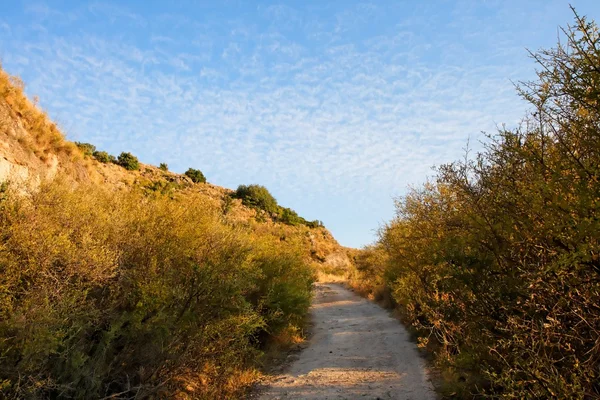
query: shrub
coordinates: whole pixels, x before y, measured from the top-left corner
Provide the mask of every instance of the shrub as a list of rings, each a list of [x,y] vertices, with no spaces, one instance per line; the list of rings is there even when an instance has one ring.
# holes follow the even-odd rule
[[[160,163],[159,168],[160,170],[164,171],[168,171],[168,165],[165,163]]]
[[[117,160],[117,164],[128,170],[138,170],[140,167],[138,159],[135,156],[128,152],[123,152],[118,156]]]
[[[116,163],[116,158],[105,151],[94,151],[93,153],[93,157],[98,161],[102,163]]]
[[[278,220],[286,224],[295,226],[302,224],[306,224],[306,220],[298,215],[295,211],[289,208],[281,207],[281,205],[278,209]]]
[[[445,370],[447,396],[466,398],[599,398],[600,366],[598,335],[600,331],[600,248],[599,240],[600,156],[600,36],[596,25],[576,15],[576,27],[565,30],[566,40],[555,49],[541,51],[533,56],[540,65],[537,81],[522,83],[519,92],[536,110],[519,129],[499,131],[475,159],[442,166],[433,181],[397,200],[396,218],[381,230],[378,248],[386,250],[384,271],[363,269],[365,280],[384,280],[406,319],[421,333],[420,344],[435,349],[438,362]]]
[[[244,205],[261,209],[269,213],[275,214],[279,212],[277,201],[271,194],[266,187],[255,184],[250,185],[239,185],[234,194],[235,197],[241,199]]]
[[[265,211],[273,218],[280,222],[293,226],[304,225],[311,228],[323,227],[322,222],[317,220],[313,221],[308,221],[297,214],[297,212],[289,208],[278,205],[276,200],[271,194],[266,187],[255,184],[250,185],[239,185],[236,191],[234,192],[233,197],[241,199],[244,205]],[[258,214],[257,218],[262,221],[265,217]]]
[[[67,182],[54,181],[29,198],[9,196],[0,203],[0,344],[0,398],[146,398],[161,393],[160,397],[170,398],[185,375],[203,378],[195,393],[199,398],[241,398],[240,387],[231,384],[233,374],[246,369],[258,357],[259,338],[301,322],[310,301],[311,270],[294,248],[286,249],[278,240],[222,223],[214,204],[200,193],[189,193],[184,197],[149,196],[138,190],[117,191],[84,184],[73,187]]]
[[[189,168],[185,173],[185,175],[189,177],[194,183],[205,183],[206,179],[203,173],[199,170],[191,168]]]
[[[92,156],[96,151],[96,147],[93,145],[89,143],[77,142],[75,142],[76,146],[83,152],[85,156]]]
[[[304,224],[309,227],[312,228],[324,227],[324,225],[322,221],[320,220],[307,221],[305,220]]]

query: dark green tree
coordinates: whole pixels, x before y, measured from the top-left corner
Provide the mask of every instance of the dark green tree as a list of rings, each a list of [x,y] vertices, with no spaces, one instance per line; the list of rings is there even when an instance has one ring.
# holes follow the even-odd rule
[[[118,156],[117,163],[117,164],[123,167],[128,170],[137,170],[140,168],[139,161],[135,156],[128,152],[123,152]]]
[[[243,204],[249,206],[261,209],[270,213],[279,213],[278,205],[276,200],[268,190],[266,187],[256,184],[252,184],[250,185],[239,185],[234,195],[234,197],[241,199]]]
[[[92,155],[98,161],[102,163],[116,163],[116,158],[112,155],[108,153],[105,151],[94,151]]]
[[[199,170],[191,168],[189,168],[185,173],[185,175],[189,177],[194,183],[205,183],[206,179],[203,173]]]

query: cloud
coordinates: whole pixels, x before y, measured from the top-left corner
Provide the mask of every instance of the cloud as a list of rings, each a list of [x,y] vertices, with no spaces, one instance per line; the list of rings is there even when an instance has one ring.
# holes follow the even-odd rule
[[[367,2],[325,15],[306,15],[288,6],[274,6],[257,10],[270,23],[259,27],[254,20],[193,21],[183,15],[139,15],[114,4],[94,3],[85,12],[106,18],[117,27],[134,24],[147,42],[109,34],[101,35],[73,22],[72,34],[66,37],[52,31],[33,41],[24,29],[0,46],[7,70],[23,75],[32,94],[37,94],[52,116],[62,121],[72,139],[92,142],[111,152],[132,151],[148,163],[166,162],[177,172],[192,166],[199,168],[215,183],[231,187],[241,183],[260,182],[273,190],[284,204],[298,209],[301,214],[331,222],[335,234],[355,245],[360,241],[343,235],[354,230],[342,221],[355,218],[365,232],[391,216],[393,195],[401,194],[408,184],[422,182],[431,172],[431,167],[460,157],[469,136],[475,143],[482,130],[493,131],[496,122],[516,123],[522,113],[509,79],[518,79],[529,66],[517,52],[518,45],[509,37],[497,37],[465,12],[472,26],[449,28],[452,35],[471,37],[470,43],[416,29],[425,19],[418,9],[401,23],[370,31],[366,28],[388,11]],[[56,11],[36,5],[27,10],[46,19]],[[11,24],[0,23],[0,43],[11,34]],[[362,212],[372,220],[368,223],[351,214]],[[352,31],[371,32],[356,39]],[[487,46],[485,50],[472,48],[479,42]],[[348,204],[335,204],[337,198],[345,198]]]
[[[109,3],[96,2],[88,5],[88,12],[97,16],[108,18],[111,23],[115,23],[118,19],[124,19],[128,20],[128,23],[132,23],[139,27],[146,27],[146,20],[141,16],[128,10],[127,8],[117,5]]]

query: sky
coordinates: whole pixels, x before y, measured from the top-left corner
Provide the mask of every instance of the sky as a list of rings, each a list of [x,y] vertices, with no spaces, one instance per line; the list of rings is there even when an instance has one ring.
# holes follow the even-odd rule
[[[482,132],[494,133],[499,125],[516,126],[528,108],[516,95],[514,83],[535,78],[535,66],[526,51],[555,46],[559,27],[574,22],[568,1],[549,0],[413,1],[314,0],[273,2],[259,1],[160,1],[0,0],[0,59],[5,70],[24,79],[28,96],[39,95],[40,105],[56,121],[70,140],[88,142],[115,155],[127,150],[149,165],[166,162],[171,170],[182,173],[190,167],[202,170],[210,183],[234,189],[240,184],[258,183],[267,187],[281,205],[295,209],[303,218],[322,220],[343,246],[360,247],[375,241],[377,229],[394,216],[394,200],[435,174],[432,168],[463,157],[467,143],[476,152],[484,138]],[[600,19],[600,1],[570,0],[580,15]]]

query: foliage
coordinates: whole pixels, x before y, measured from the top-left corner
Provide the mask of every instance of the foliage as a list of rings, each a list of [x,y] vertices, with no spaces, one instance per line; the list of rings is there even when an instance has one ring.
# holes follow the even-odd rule
[[[123,152],[118,156],[117,160],[117,164],[128,170],[139,170],[140,166],[139,164],[139,160],[135,156],[128,152]]]
[[[163,179],[152,181],[146,184],[141,186],[149,192],[153,192],[158,193],[165,195],[171,195],[174,191],[182,188],[182,185],[176,182]]]
[[[170,397],[182,376],[197,376],[196,381],[205,383],[194,392],[194,397],[239,398],[241,394],[232,390],[231,379],[256,359],[261,339],[302,320],[310,300],[311,270],[294,247],[267,235],[258,235],[251,230],[222,223],[219,208],[213,207],[207,197],[191,192],[173,197],[149,195],[140,190],[118,191],[81,184],[75,187],[67,182],[55,181],[28,197],[14,195],[8,190],[0,206],[0,398],[117,398]]]
[[[257,208],[265,211],[271,214],[276,214],[278,210],[278,205],[276,200],[268,190],[266,187],[255,184],[249,185],[239,185],[234,194],[235,197],[241,199],[244,205]]]
[[[312,221],[308,221],[299,215],[292,209],[280,206],[277,206],[277,220],[286,224],[294,226],[301,225],[305,225],[312,228],[322,227],[323,223],[318,220]]]
[[[521,83],[519,92],[535,108],[518,129],[502,129],[476,158],[442,166],[433,181],[398,200],[396,218],[381,230],[379,245],[387,254],[383,271],[374,271],[386,283],[403,314],[421,334],[420,344],[434,350],[447,378],[445,394],[452,397],[553,398],[600,399],[600,219],[600,56],[600,39],[597,26],[576,15],[576,27],[565,29],[566,43],[532,55],[539,65],[538,81]]]
[[[164,171],[168,171],[168,165],[165,163],[160,163],[159,168],[160,170]]]
[[[303,225],[313,228],[322,227],[323,223],[317,220],[313,221],[308,221],[299,215],[292,209],[280,206],[267,188],[261,185],[253,184],[249,185],[239,185],[233,196],[242,200],[244,205],[264,211],[276,220],[292,226]]]
[[[91,156],[96,152],[96,148],[93,144],[80,142],[75,142],[76,146],[83,152],[85,156]]]
[[[117,159],[112,155],[108,153],[105,151],[94,151],[92,155],[98,161],[102,163],[117,163]]]
[[[206,179],[203,173],[199,170],[191,168],[189,168],[185,173],[185,175],[189,177],[194,183],[205,183]]]

